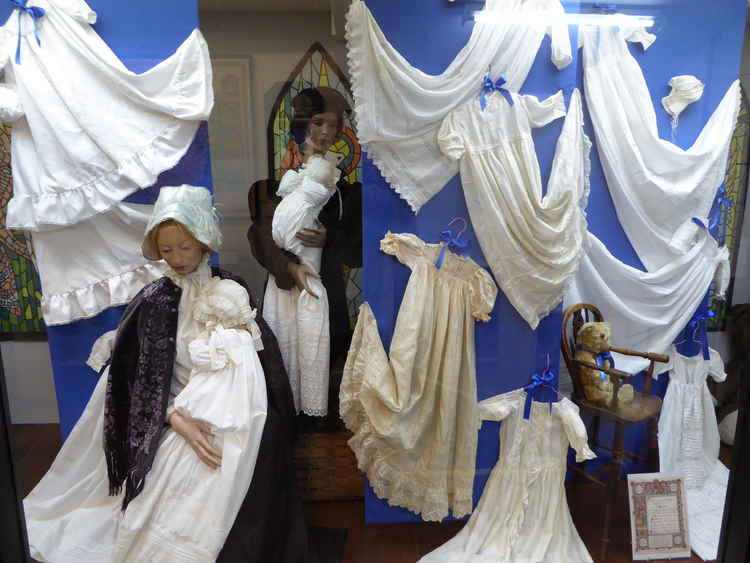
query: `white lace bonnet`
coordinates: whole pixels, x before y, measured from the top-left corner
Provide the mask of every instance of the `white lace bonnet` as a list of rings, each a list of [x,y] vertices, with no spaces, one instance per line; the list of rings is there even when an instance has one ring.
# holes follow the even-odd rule
[[[194,319],[210,328],[218,324],[226,328],[232,328],[247,327],[251,329],[257,326],[255,322],[257,311],[250,306],[248,293],[240,284],[232,280],[215,277],[205,284],[200,296],[195,304],[193,314]]]
[[[212,202],[212,196],[207,188],[187,185],[167,186],[161,188],[150,219],[146,228],[142,249],[143,256],[151,260],[160,260],[161,256],[148,235],[159,224],[169,219],[177,221],[186,227],[196,239],[214,251],[218,251],[221,245],[222,239],[219,224],[218,216]]]
[[[697,77],[690,75],[679,75],[671,78],[669,84],[671,91],[669,95],[662,98],[662,104],[666,111],[672,116],[673,124],[675,127],[680,114],[687,106],[701,98],[704,88],[703,84]]]

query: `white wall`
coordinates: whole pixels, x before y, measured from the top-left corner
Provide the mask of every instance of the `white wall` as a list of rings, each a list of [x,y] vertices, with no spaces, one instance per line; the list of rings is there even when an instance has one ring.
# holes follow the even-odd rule
[[[59,421],[48,345],[46,341],[38,342],[7,341],[0,343],[4,371],[9,401],[11,422],[15,424],[30,423],[30,424],[55,423]]]
[[[328,14],[239,12],[201,12],[201,27],[208,43],[212,59],[242,59],[250,62],[250,95],[247,101],[249,105],[250,129],[249,166],[246,171],[247,177],[242,179],[242,173],[226,175],[226,171],[217,169],[221,164],[222,157],[212,145],[212,155],[217,205],[222,216],[225,241],[220,258],[222,266],[244,277],[257,297],[262,297],[267,272],[258,265],[251,255],[246,235],[250,220],[246,196],[249,185],[254,181],[268,177],[266,127],[273,103],[292,70],[314,42],[319,40],[336,60],[340,67],[345,70],[345,43],[330,37],[331,19]],[[209,122],[209,135],[218,135],[215,122]]]

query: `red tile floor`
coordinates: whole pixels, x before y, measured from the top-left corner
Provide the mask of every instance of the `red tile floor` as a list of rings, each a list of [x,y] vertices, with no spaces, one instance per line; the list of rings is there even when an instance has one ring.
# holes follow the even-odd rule
[[[414,563],[422,556],[446,541],[460,530],[464,522],[370,525],[363,524],[364,506],[361,500],[347,501],[311,502],[306,504],[310,524],[322,527],[346,528],[348,532],[345,549],[344,563]],[[60,447],[60,432],[57,424],[43,425],[14,425],[14,445],[16,458],[20,471],[21,488],[24,494],[28,493],[43,475]],[[604,503],[604,488],[582,483],[577,487],[568,489],[569,502],[573,518],[580,535],[596,560],[598,554]],[[614,531],[607,563],[631,562],[629,526],[627,522],[627,501],[624,479],[620,488],[613,527]],[[726,464],[731,456],[731,449],[722,449],[722,458]],[[694,555],[689,561],[699,563],[701,559]]]

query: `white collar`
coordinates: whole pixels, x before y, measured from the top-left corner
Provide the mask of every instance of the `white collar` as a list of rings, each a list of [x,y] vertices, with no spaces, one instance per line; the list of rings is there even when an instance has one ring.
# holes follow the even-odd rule
[[[212,275],[210,264],[210,253],[206,252],[197,268],[191,272],[183,275],[175,272],[170,266],[164,274],[171,279],[176,285],[183,289],[188,286],[195,286],[200,287],[210,280]]]

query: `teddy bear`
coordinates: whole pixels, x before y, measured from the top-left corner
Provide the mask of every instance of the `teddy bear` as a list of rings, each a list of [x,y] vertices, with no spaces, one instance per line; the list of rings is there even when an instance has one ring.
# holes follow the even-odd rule
[[[606,322],[589,322],[582,325],[576,336],[576,346],[575,359],[588,362],[597,365],[597,355],[609,353],[611,329],[610,324]],[[614,393],[614,387],[609,375],[603,372],[582,366],[579,366],[584,393],[589,401],[605,406],[610,406],[612,402]],[[618,404],[626,404],[633,400],[634,393],[632,385],[623,383],[618,392]],[[603,359],[602,363],[603,367],[613,367],[613,362],[609,359]]]

